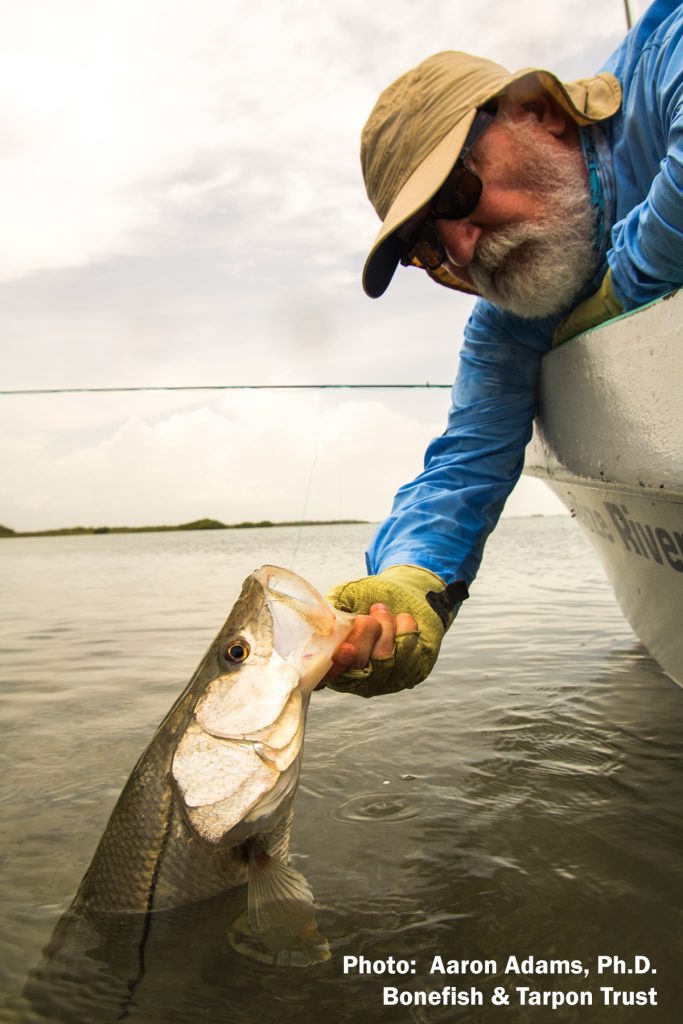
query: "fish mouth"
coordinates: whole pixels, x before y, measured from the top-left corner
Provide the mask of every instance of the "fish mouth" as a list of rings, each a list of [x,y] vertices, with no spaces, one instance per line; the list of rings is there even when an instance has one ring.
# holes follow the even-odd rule
[[[353,622],[353,616],[337,610],[308,582],[288,570],[270,565],[266,565],[254,573],[254,577],[261,586],[272,617],[273,626],[272,645],[277,654],[295,667],[300,677],[299,687],[306,698],[331,666],[332,653],[349,633]]]

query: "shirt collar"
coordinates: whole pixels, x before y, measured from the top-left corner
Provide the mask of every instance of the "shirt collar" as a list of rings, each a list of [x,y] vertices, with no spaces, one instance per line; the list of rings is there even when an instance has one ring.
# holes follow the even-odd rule
[[[611,243],[611,231],[615,217],[615,190],[611,151],[601,127],[596,123],[580,128],[580,137],[587,170],[591,202],[596,212],[596,220],[595,249],[601,266]]]

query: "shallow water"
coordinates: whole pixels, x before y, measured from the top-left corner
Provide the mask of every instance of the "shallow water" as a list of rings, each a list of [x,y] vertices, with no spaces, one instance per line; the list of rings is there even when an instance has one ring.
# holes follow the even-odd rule
[[[209,1021],[219,1022],[408,1021],[675,1021],[680,1020],[682,929],[683,692],[650,659],[624,621],[592,552],[571,519],[504,520],[492,538],[482,572],[446,641],[434,676],[414,691],[369,701],[324,690],[312,700],[294,835],[294,864],[307,875],[316,895],[319,927],[331,941],[331,961],[298,971],[255,962],[231,949],[221,908],[214,905],[165,919],[159,927],[159,951],[125,1018],[134,1022]],[[3,786],[0,811],[3,857],[0,867],[0,994],[15,997],[73,895],[130,769],[226,616],[246,575],[265,561],[292,567],[321,589],[363,572],[361,554],[371,528],[357,526],[10,540],[0,544],[1,593],[0,654]],[[427,992],[454,985],[466,994],[473,985],[483,994],[484,1006],[382,1006],[384,986]],[[588,975],[504,974],[508,956],[580,960]],[[593,1006],[520,1007],[518,988],[592,993]],[[344,955],[385,962],[391,957],[415,961],[415,975],[343,974]],[[596,974],[599,955],[649,958],[657,974]],[[495,960],[487,974],[429,975],[433,957]],[[627,991],[656,989],[657,1006],[604,1007],[600,986]],[[496,985],[513,994],[508,1008],[490,1004]],[[117,1019],[95,1009],[60,1020]]]

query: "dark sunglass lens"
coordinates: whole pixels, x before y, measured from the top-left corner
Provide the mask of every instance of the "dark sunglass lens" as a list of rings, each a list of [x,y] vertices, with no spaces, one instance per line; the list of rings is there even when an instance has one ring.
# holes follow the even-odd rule
[[[461,219],[470,215],[478,204],[482,190],[482,184],[477,175],[463,167],[458,167],[450,176],[436,195],[432,207],[433,217],[447,219]]]
[[[438,267],[443,263],[445,256],[438,234],[433,224],[428,220],[423,223],[417,236],[406,248],[406,252],[401,260],[402,265],[413,265],[430,270]]]

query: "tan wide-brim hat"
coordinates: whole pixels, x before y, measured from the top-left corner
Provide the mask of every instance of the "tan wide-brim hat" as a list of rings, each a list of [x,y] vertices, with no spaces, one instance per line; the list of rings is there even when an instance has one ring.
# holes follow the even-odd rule
[[[578,125],[586,125],[612,117],[621,105],[621,89],[616,78],[608,72],[565,84],[549,71],[528,68],[513,74],[494,62],[457,51],[446,51],[430,57],[402,76],[381,94],[363,130],[361,140],[361,162],[368,195],[383,223],[366,261],[363,273],[363,288],[370,297],[379,297],[387,288],[405,247],[395,232],[435,195],[453,168],[475,116],[476,110],[515,83],[537,90],[539,85],[559,103]],[[468,291],[467,285],[453,278],[442,283]]]

